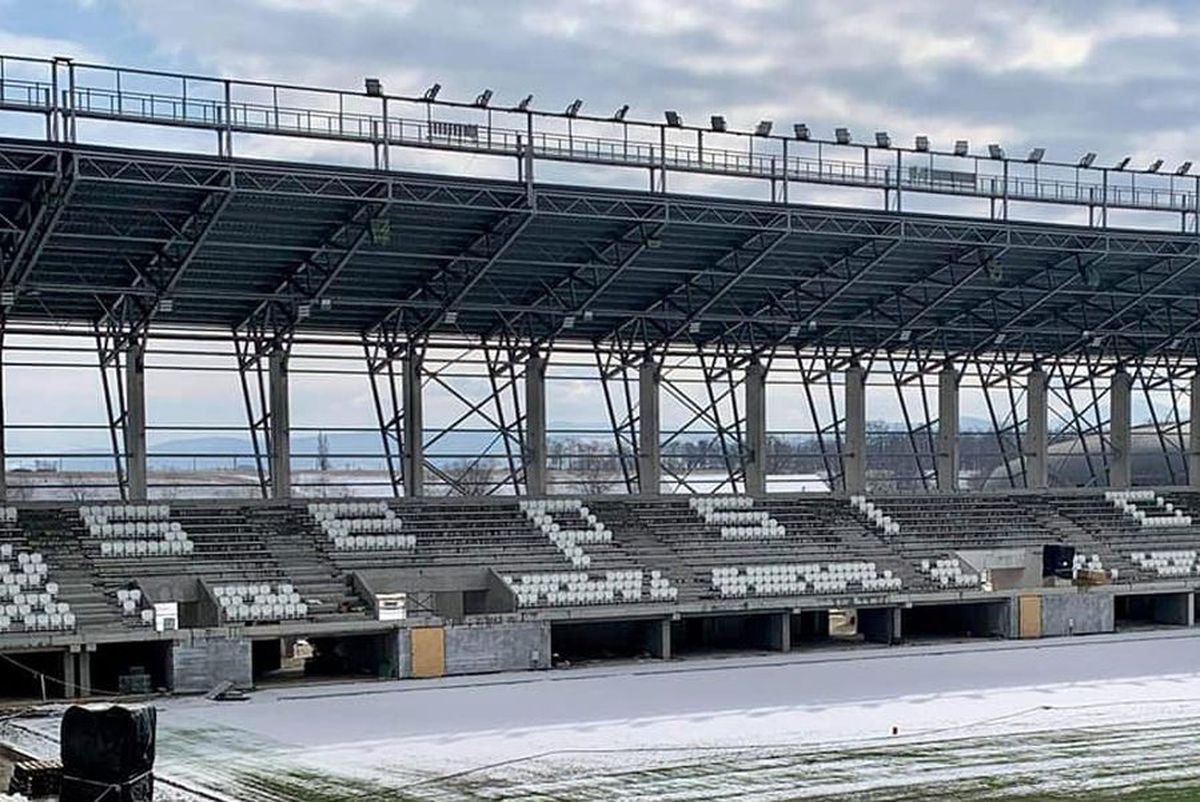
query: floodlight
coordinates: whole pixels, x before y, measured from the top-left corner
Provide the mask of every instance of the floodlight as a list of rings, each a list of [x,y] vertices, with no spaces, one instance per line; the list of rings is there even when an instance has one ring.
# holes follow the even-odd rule
[[[1128,156],[1124,157],[1114,165],[1113,169],[1117,171],[1123,170],[1127,167],[1130,162],[1131,158]]]
[[[696,334],[700,332],[701,326],[700,321],[692,321],[688,327],[688,332],[692,334]]]
[[[1104,341],[1104,335],[1098,335],[1094,337],[1090,345],[1095,348],[1099,348],[1103,347]]]
[[[296,315],[298,320],[303,320],[308,318],[311,314],[311,303],[299,303],[296,309]]]
[[[372,218],[369,224],[369,232],[372,245],[386,245],[390,243],[391,235],[391,223],[389,219],[382,217]]]
[[[1092,264],[1087,264],[1080,267],[1080,272],[1086,286],[1091,289],[1099,289],[1101,282],[1101,276],[1099,270]]]
[[[1006,332],[998,332],[995,336],[994,340],[994,344],[998,346],[1003,344],[1007,336]]]
[[[809,127],[805,124],[801,123],[796,123],[793,127],[795,138],[802,141],[810,140],[811,134]]]
[[[493,95],[493,90],[486,88],[476,97],[474,105],[481,108],[486,108],[489,104]]]
[[[1081,168],[1090,168],[1094,162],[1096,156],[1096,152],[1087,152],[1079,159],[1078,166]]]
[[[955,141],[953,154],[960,157],[967,157],[969,150],[969,144],[967,140],[960,140]]]
[[[990,158],[996,160],[1004,159],[1004,152],[1000,145],[993,143],[988,145],[988,153]]]
[[[710,119],[711,130],[715,132],[727,132],[727,123],[725,118],[721,115],[712,115]]]
[[[891,140],[889,134],[884,131],[877,131],[875,135],[876,146],[880,148],[890,148],[891,144]]]
[[[444,313],[443,322],[448,325],[453,325],[457,324],[458,318],[458,311],[451,310]]]
[[[1190,171],[1193,164],[1192,161],[1185,161],[1176,169],[1175,174],[1181,176],[1186,175]]]
[[[327,311],[331,310],[333,306],[333,302],[332,298],[326,297],[322,297],[319,301],[319,308],[323,311]]]
[[[365,92],[368,96],[379,97],[383,95],[383,88],[381,82],[378,78],[364,78],[364,84]]]
[[[658,237],[649,237],[645,239],[645,247],[648,249],[656,249],[660,248],[662,244],[662,240]]]
[[[562,328],[569,330],[574,328],[576,319],[574,315],[568,315],[563,318]]]
[[[928,152],[930,148],[930,142],[928,136],[922,135],[918,135],[915,139],[915,149],[919,152]]]
[[[1149,164],[1147,168],[1147,172],[1153,173],[1158,171],[1163,165],[1163,160],[1160,158],[1156,159]]]
[[[619,108],[617,109],[613,116],[613,120],[619,122],[624,120],[630,108],[629,104],[624,104]]]
[[[1031,150],[1026,160],[1031,163],[1037,163],[1041,162],[1045,154],[1045,148],[1037,147]]]
[[[5,288],[0,291],[0,305],[6,308],[11,306],[15,303],[16,297],[16,291],[12,288]]]
[[[770,135],[773,126],[773,122],[769,120],[762,120],[756,125],[754,133],[757,136],[765,137]]]
[[[527,111],[533,99],[533,94],[529,94],[525,97],[517,104],[516,109],[519,111]]]
[[[675,111],[669,110],[664,112],[665,119],[668,126],[675,127],[682,127],[682,120],[680,115]]]
[[[843,145],[847,145],[851,143],[851,134],[848,128],[843,127],[835,128],[835,138],[837,143]]]
[[[164,297],[159,299],[157,306],[158,312],[166,314],[172,313],[174,308],[174,303],[173,298]],[[11,301],[7,302],[3,301],[5,297],[4,293],[0,292],[0,305],[7,307],[12,305]]]
[[[441,89],[441,83],[435,83],[425,91],[423,98],[426,101],[431,102],[435,101]]]
[[[582,99],[577,98],[570,103],[564,112],[567,117],[573,117],[577,116],[581,108],[583,102]]]
[[[800,327],[798,324],[794,324],[789,327],[787,334],[787,338],[793,338],[797,337],[800,332]]]
[[[582,315],[585,322],[594,320],[594,313],[589,309],[583,311]]]
[[[911,330],[907,329],[902,329],[899,334],[899,338],[900,342],[905,343],[910,339],[911,335]]]

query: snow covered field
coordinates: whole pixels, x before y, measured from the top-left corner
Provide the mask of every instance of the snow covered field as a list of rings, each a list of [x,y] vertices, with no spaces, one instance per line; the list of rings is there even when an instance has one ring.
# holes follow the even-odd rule
[[[222,800],[470,800],[503,799],[605,800],[812,799],[881,800],[1200,799],[1200,638],[1180,632],[1025,643],[1014,642],[701,660],[419,682],[309,686],[263,691],[244,704],[178,699],[160,705],[159,774]],[[53,733],[56,721],[20,724]]]

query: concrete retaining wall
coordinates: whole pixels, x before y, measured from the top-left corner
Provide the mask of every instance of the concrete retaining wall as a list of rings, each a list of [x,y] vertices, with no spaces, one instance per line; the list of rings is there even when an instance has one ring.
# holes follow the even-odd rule
[[[550,667],[551,654],[551,630],[549,622],[521,622],[520,623],[470,626],[452,626],[445,629],[445,671],[447,675],[481,673]]]
[[[1046,637],[1113,632],[1115,623],[1114,597],[1110,594],[1092,593],[1070,593],[1066,594],[1045,594],[1042,599],[1042,636]]]
[[[216,637],[194,636],[188,640],[175,643],[171,651],[172,689],[178,693],[206,693],[222,682],[229,681],[239,688],[248,689],[253,686],[252,669],[252,649],[250,640]]]

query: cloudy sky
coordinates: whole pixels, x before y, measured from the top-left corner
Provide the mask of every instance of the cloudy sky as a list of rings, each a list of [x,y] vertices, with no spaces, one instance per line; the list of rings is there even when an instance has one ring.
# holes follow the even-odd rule
[[[1012,154],[1043,145],[1051,158],[1073,161],[1084,150],[1096,150],[1105,163],[1129,154],[1140,164],[1160,156],[1170,165],[1199,157],[1200,86],[1195,77],[1200,47],[1194,7],[1187,3],[1110,0],[974,4],[941,0],[802,2],[796,0],[341,0],[0,0],[0,52],[43,57],[58,55],[114,64],[357,89],[364,75],[380,76],[393,93],[416,93],[437,80],[446,97],[468,100],[484,87],[495,89],[497,103],[511,103],[532,92],[539,107],[558,110],[579,96],[590,111],[606,114],[628,102],[634,115],[656,120],[669,107],[695,122],[720,112],[736,127],[751,127],[759,119],[808,122],[819,133],[844,125],[863,134],[886,128],[900,141],[924,133],[946,148],[955,138],[1002,143]],[[152,420],[175,422],[211,420],[212,394],[230,395],[225,422],[240,420],[233,377],[201,384],[152,382]],[[345,391],[309,386],[300,420],[344,415],[369,423],[369,397],[362,386],[344,405]],[[53,411],[64,419],[96,419],[95,393],[71,393]],[[577,390],[580,407],[551,410],[561,420],[599,420],[600,408],[590,408],[591,391]],[[45,405],[12,400],[9,419],[44,420]]]

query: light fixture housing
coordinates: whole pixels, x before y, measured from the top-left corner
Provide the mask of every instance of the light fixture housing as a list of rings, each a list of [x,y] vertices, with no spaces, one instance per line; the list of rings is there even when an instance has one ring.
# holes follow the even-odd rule
[[[432,102],[435,101],[442,88],[440,83],[435,83],[427,89],[423,95],[423,99],[428,102]]]
[[[916,151],[921,152],[928,152],[930,149],[930,141],[927,135],[919,135],[915,137],[914,146]]]
[[[486,88],[476,97],[474,105],[480,108],[485,108],[489,105],[493,95],[493,90]]]
[[[312,309],[311,303],[304,302],[297,305],[296,310],[296,316],[298,320],[303,320],[310,317]]]
[[[773,121],[769,120],[762,120],[755,126],[754,135],[763,137],[770,136],[773,126]]]
[[[797,123],[793,125],[794,136],[797,140],[808,141],[811,137],[811,132],[807,124],[801,123]]]
[[[1035,147],[1030,152],[1026,160],[1031,163],[1040,163],[1043,159],[1045,155],[1045,148],[1041,147]]]
[[[1125,156],[1114,165],[1113,169],[1117,171],[1121,171],[1125,169],[1129,164],[1131,160],[1131,157]]]
[[[701,329],[701,325],[700,321],[692,321],[688,326],[688,332],[692,334],[698,334]]]
[[[876,147],[885,149],[891,147],[891,142],[890,135],[885,131],[877,131],[875,134]]]
[[[721,115],[712,115],[710,119],[711,131],[723,133],[727,131],[727,120]]]
[[[164,314],[171,314],[174,310],[174,299],[169,297],[163,297],[158,300],[157,307],[157,312]],[[4,302],[4,293],[0,291],[0,305],[6,306],[10,306],[12,302]]]
[[[613,120],[619,122],[624,121],[625,118],[630,108],[629,104],[624,104],[616,110],[613,116]]]
[[[664,112],[666,124],[671,127],[682,127],[682,119],[678,112],[672,110],[668,110]]]
[[[961,139],[955,141],[953,152],[955,156],[964,157],[968,156],[969,150],[969,144],[968,140]]]
[[[533,99],[533,94],[528,94],[517,104],[516,109],[518,111],[528,111]]]
[[[849,129],[845,127],[839,127],[835,129],[835,139],[838,144],[845,145],[851,144],[852,138]]]
[[[1163,164],[1163,159],[1157,158],[1150,163],[1147,168],[1147,172],[1153,173],[1158,172],[1161,168]]]
[[[1193,166],[1193,162],[1189,160],[1190,161],[1185,161],[1176,169],[1175,174],[1179,176],[1183,176],[1188,174]]]
[[[383,96],[383,88],[380,79],[368,77],[364,79],[364,88],[366,96],[379,97]]]
[[[994,160],[1000,160],[1004,159],[1004,152],[1001,146],[995,142],[988,145],[988,153],[990,158]]]
[[[564,113],[568,117],[576,117],[581,109],[583,103],[582,99],[577,98],[569,104]]]
[[[1096,159],[1097,154],[1094,152],[1086,152],[1080,159],[1078,163],[1078,167],[1083,168],[1090,168]]]
[[[450,310],[445,313],[443,318],[443,322],[448,325],[456,325],[458,321],[458,312],[454,310]]]

